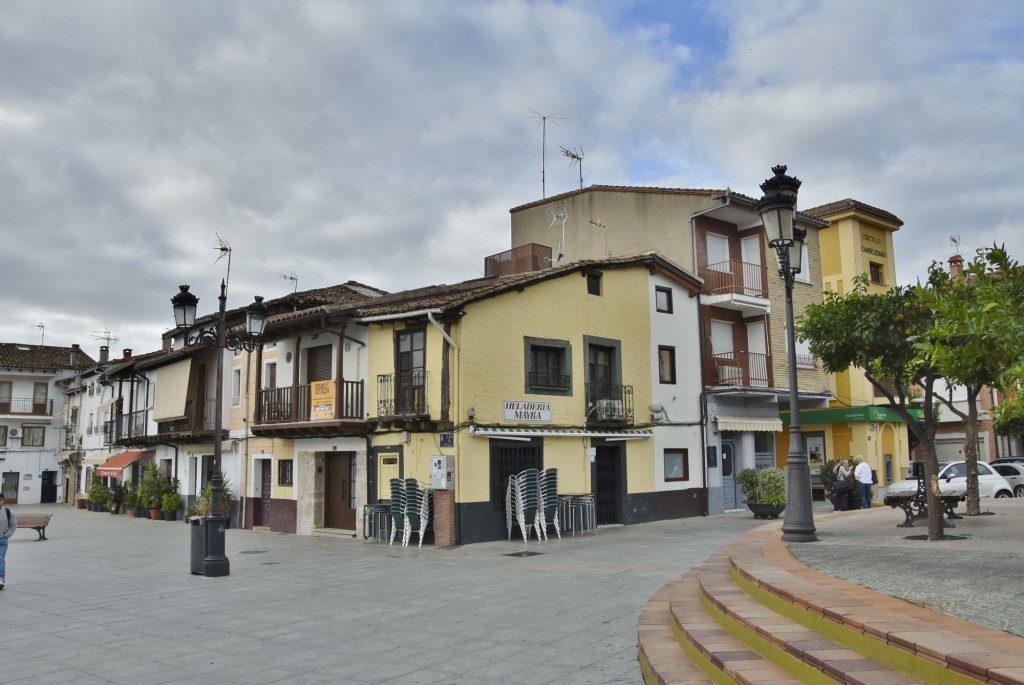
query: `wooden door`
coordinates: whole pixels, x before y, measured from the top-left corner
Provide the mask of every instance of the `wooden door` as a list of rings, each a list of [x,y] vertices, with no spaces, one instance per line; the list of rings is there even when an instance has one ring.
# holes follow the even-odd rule
[[[355,506],[355,467],[356,461],[352,453],[327,453],[325,457],[324,492],[324,527],[348,530],[354,530],[356,517]]]
[[[261,460],[261,510],[260,525],[265,526],[270,526],[271,495],[272,481],[271,477],[272,469],[272,464],[270,458]]]

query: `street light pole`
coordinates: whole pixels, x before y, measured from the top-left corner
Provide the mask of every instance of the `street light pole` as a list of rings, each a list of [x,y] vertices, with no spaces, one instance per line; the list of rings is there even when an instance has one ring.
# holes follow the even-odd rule
[[[788,167],[779,165],[772,168],[775,175],[760,186],[764,194],[756,206],[765,227],[768,246],[776,250],[779,266],[779,274],[785,284],[787,357],[789,377],[790,437],[786,468],[787,503],[782,530],[782,540],[792,542],[811,542],[817,540],[813,518],[809,460],[805,447],[800,425],[795,346],[793,292],[795,274],[801,272],[802,248],[806,232],[796,226],[796,198],[801,183],[797,178],[784,175]]]
[[[256,296],[254,302],[246,308],[247,334],[228,333],[226,326],[226,281],[222,280],[219,298],[218,315],[214,326],[200,331],[193,337],[188,330],[194,325],[198,298],[189,292],[189,285],[180,285],[180,292],[171,299],[177,325],[183,329],[185,345],[216,349],[215,362],[213,464],[211,510],[205,525],[206,554],[203,563],[203,575],[209,577],[220,577],[230,575],[230,562],[226,555],[225,532],[227,525],[227,516],[223,508],[222,434],[223,359],[225,351],[254,350],[257,339],[262,335],[268,311],[262,297]]]

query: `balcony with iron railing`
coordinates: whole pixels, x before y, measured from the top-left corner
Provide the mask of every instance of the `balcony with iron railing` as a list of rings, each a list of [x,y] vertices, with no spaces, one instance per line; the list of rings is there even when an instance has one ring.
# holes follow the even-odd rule
[[[377,380],[378,399],[377,404],[377,413],[379,418],[420,418],[430,416],[426,400],[428,374],[424,369],[417,370],[378,375]]]
[[[710,366],[707,370],[706,376],[709,386],[767,387],[771,384],[770,368],[771,360],[769,354],[740,351],[734,351],[712,355],[710,359]]]
[[[314,407],[312,401],[312,389],[310,384],[276,388],[268,388],[259,391],[256,423],[262,424],[289,423],[320,420],[337,420],[360,421],[364,420],[365,384],[361,381],[341,381],[340,394],[336,405],[329,408]]]
[[[53,412],[53,400],[49,400],[37,401],[31,398],[9,398],[0,400],[0,416],[50,416]]]
[[[119,417],[118,442],[130,442],[146,436],[147,418],[148,411],[140,410]]]
[[[743,312],[745,317],[766,312],[769,306],[767,287],[767,271],[764,266],[733,259],[699,267],[699,275],[704,281],[701,300],[704,304],[718,306]]]
[[[634,419],[633,386],[599,382],[586,384],[585,389],[587,412],[586,423],[590,425],[619,426],[626,426],[633,425]]]
[[[571,375],[558,373],[554,371],[546,370],[542,371],[530,371],[528,380],[530,388],[546,389],[551,390],[568,390],[571,386]]]

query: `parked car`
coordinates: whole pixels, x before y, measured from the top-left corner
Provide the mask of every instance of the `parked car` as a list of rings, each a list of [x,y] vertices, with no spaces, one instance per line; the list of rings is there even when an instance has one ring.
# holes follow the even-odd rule
[[[992,467],[1009,482],[1013,489],[1015,497],[1024,497],[1024,463],[993,463]]]
[[[1006,498],[1014,496],[1015,489],[1003,476],[998,473],[987,463],[978,462],[978,483],[980,497],[989,497]],[[966,463],[961,461],[946,463],[940,463],[939,482],[940,491],[944,494],[951,494],[955,492],[966,492]],[[916,493],[918,480],[914,479],[907,479],[894,482],[888,488],[887,493]]]
[[[1015,463],[1024,464],[1024,456],[1011,456],[1007,457],[1003,457],[995,459],[988,463],[993,464]]]

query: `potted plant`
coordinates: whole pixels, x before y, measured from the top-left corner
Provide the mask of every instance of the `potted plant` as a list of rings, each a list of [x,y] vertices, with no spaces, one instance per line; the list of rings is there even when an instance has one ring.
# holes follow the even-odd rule
[[[98,477],[94,477],[88,492],[88,497],[91,509],[93,512],[103,511],[107,503],[109,496],[107,488]]]
[[[784,511],[786,504],[784,471],[776,467],[770,467],[761,469],[744,469],[737,475],[736,479],[745,497],[746,504],[756,518],[776,518]]]
[[[231,514],[232,508],[238,499],[230,486],[230,482],[227,476],[222,473],[222,495],[223,513],[227,519],[227,527],[230,528]],[[207,481],[203,489],[201,496],[197,497],[197,501],[201,498],[205,507],[205,514],[199,515],[209,516],[212,505],[213,496],[212,489],[212,481]]]
[[[142,484],[140,488],[144,506],[149,512],[150,519],[154,520],[158,520],[162,511],[162,497],[164,493],[164,483],[165,479],[161,473],[158,464],[154,461],[147,464]]]
[[[125,487],[126,491],[124,499],[124,506],[127,510],[130,517],[136,517],[136,512],[139,500],[138,492],[130,487],[130,480]]]
[[[178,511],[181,506],[181,498],[177,492],[165,492],[162,497],[162,507],[165,520],[172,521],[176,521]]]
[[[126,490],[123,484],[119,481],[114,481],[108,490],[108,495],[107,508],[111,514],[120,514],[123,506],[126,495]]]

